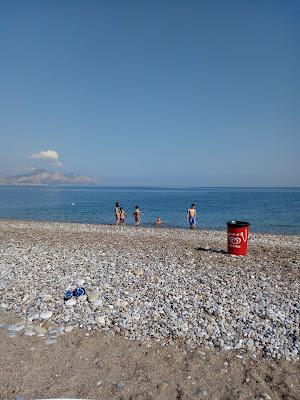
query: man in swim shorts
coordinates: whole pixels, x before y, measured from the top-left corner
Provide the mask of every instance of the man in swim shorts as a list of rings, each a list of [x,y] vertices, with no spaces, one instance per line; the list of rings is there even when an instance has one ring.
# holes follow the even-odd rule
[[[190,225],[190,229],[195,229],[196,225],[196,205],[194,203],[190,206],[192,207],[188,209],[187,214],[187,223],[188,221]]]

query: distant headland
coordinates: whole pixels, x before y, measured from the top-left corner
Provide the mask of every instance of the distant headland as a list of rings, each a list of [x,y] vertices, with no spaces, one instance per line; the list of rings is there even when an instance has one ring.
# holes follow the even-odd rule
[[[95,185],[96,183],[92,178],[85,176],[70,174],[65,174],[57,172],[50,172],[46,170],[42,169],[38,169],[26,174],[7,176],[0,176],[0,185],[70,185]]]

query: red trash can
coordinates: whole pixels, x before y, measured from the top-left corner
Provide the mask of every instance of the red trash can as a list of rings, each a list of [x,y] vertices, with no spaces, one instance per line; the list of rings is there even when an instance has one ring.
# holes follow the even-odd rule
[[[248,222],[238,221],[231,221],[227,223],[228,248],[228,254],[239,256],[246,256],[247,252],[247,248],[249,232],[249,228],[250,224]]]

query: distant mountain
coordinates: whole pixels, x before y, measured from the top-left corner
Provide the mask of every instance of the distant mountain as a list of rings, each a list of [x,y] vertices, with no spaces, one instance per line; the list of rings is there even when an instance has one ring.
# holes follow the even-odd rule
[[[82,176],[70,174],[64,174],[57,172],[49,172],[43,169],[39,169],[27,174],[18,175],[14,176],[6,176],[0,177],[0,184],[5,185],[69,185],[67,184],[76,185],[92,185],[97,183],[94,180],[86,176]]]

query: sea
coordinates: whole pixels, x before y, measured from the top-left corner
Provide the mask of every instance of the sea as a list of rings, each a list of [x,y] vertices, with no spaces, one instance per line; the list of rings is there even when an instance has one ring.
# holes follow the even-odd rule
[[[161,218],[165,227],[187,228],[186,213],[191,203],[195,203],[197,208],[197,228],[202,229],[212,229],[221,230],[226,229],[227,221],[236,220],[249,222],[253,232],[266,232],[280,234],[300,234],[300,188],[220,188],[216,187],[188,188],[144,187],[113,187],[91,186],[0,186],[0,218],[7,219],[72,222],[98,224],[114,224],[114,204],[118,201],[127,213],[126,225],[134,225],[133,213],[135,206],[139,206],[142,213],[142,226],[153,226],[157,217]]]

